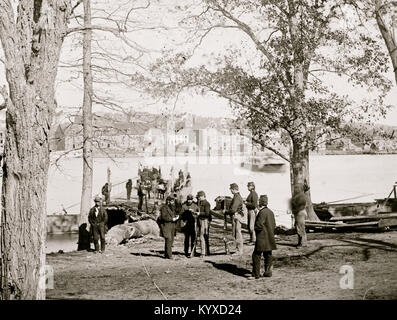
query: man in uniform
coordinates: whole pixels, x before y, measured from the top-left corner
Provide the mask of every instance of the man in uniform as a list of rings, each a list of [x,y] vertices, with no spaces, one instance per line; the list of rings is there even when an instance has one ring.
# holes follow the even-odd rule
[[[91,208],[88,216],[88,220],[91,225],[91,228],[93,235],[95,249],[95,253],[98,252],[103,253],[105,250],[105,227],[107,223],[108,217],[106,211],[102,206],[100,197],[96,196],[94,200],[95,205]],[[99,245],[98,241],[100,238],[101,244],[101,249],[99,252]]]
[[[132,180],[130,179],[129,178],[126,184],[127,198],[127,200],[130,200],[131,196],[132,186]]]
[[[205,255],[210,255],[209,238],[209,230],[211,219],[212,221],[210,203],[206,200],[206,196],[204,191],[199,191],[197,194],[198,206],[199,208],[198,221],[197,221],[199,229],[200,236],[201,252],[201,258]]]
[[[241,229],[241,223],[244,217],[243,208],[243,200],[239,192],[239,186],[235,183],[230,184],[230,190],[233,195],[233,198],[229,210],[225,213],[232,217],[232,230],[233,236],[235,240],[237,250],[236,254],[243,254],[243,239]]]
[[[137,180],[137,194],[139,199],[138,206],[138,210],[141,211],[142,209],[144,194],[142,186],[141,180]]]
[[[193,201],[194,198],[193,195],[189,194],[186,201],[182,206],[182,212],[181,219],[185,225],[181,226],[185,236],[184,243],[184,252],[186,257],[190,257],[189,250],[189,243],[190,245],[190,250],[193,250],[196,237],[196,219],[199,212],[199,208]]]
[[[292,213],[294,216],[295,226],[298,236],[298,243],[296,249],[306,245],[307,241],[305,226],[305,221],[307,216],[306,207],[306,196],[304,192],[304,188],[302,186],[303,191],[296,194],[291,200],[291,205]]]
[[[176,223],[179,218],[176,214],[175,209],[174,203],[174,199],[171,195],[166,198],[166,203],[161,206],[160,213],[160,224],[161,232],[165,240],[165,259],[172,259],[172,249],[175,233]]]
[[[254,251],[252,257],[253,263],[253,267],[252,276],[247,279],[260,279],[260,260],[263,253],[264,259],[264,263],[265,271],[263,275],[265,277],[272,277],[272,269],[273,261],[272,250],[277,249],[275,239],[274,237],[275,223],[274,213],[269,209],[267,207],[268,201],[268,197],[265,195],[261,195],[259,201],[259,211],[255,221],[256,241]]]
[[[247,186],[250,193],[247,198],[245,202],[246,207],[248,212],[248,225],[250,236],[250,244],[254,245],[256,240],[255,230],[254,229],[255,221],[258,205],[258,195],[255,190],[255,186],[254,182],[248,182]]]
[[[109,185],[110,184],[106,183],[105,184],[102,188],[101,192],[104,197],[105,204],[108,204],[110,202],[110,198]]]

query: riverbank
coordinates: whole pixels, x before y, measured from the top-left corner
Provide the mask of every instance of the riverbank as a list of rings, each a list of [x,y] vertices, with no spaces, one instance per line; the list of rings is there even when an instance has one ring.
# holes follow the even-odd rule
[[[397,275],[395,271],[397,262],[397,231],[378,233],[367,232],[337,233],[308,233],[308,246],[301,249],[295,249],[296,235],[279,235],[277,239],[278,250],[273,251],[275,259],[273,277],[250,281],[245,278],[251,271],[251,255],[254,247],[245,245],[245,251],[242,257],[232,257],[225,254],[225,248],[222,239],[225,235],[230,238],[230,230],[225,234],[222,228],[222,221],[215,219],[211,225],[210,236],[211,256],[202,258],[196,257],[188,259],[183,254],[183,234],[178,234],[174,246],[174,260],[162,259],[164,244],[163,238],[137,239],[126,244],[108,248],[104,254],[96,254],[84,251],[78,252],[47,254],[47,263],[54,268],[54,289],[47,291],[47,299],[166,299],[274,299],[397,299]],[[342,265],[350,265],[354,272],[354,289],[342,289],[339,284],[343,275],[339,273]],[[248,234],[244,231],[244,239],[248,240]]]

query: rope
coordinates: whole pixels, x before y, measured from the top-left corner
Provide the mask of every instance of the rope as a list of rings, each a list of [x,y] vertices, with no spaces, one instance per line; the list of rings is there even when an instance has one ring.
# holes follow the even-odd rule
[[[142,264],[147,275],[152,282],[156,288],[161,294],[164,298],[166,300],[168,300],[164,293],[162,291],[157,285],[151,276],[145,265],[140,251],[139,250],[139,254],[141,259]]]
[[[373,195],[376,193],[368,193],[370,194],[366,194],[354,197],[348,198],[343,199],[329,202],[326,203],[330,204],[335,203],[348,200],[352,200],[364,197],[371,195]]]
[[[65,208],[63,205],[64,204],[61,204],[62,208],[62,210],[56,211],[51,214],[53,215],[58,215],[56,214],[61,213],[63,212],[66,216],[67,212],[67,209],[69,209],[78,205],[80,205],[81,201],[78,202],[73,204]],[[112,184],[112,187],[114,187],[122,184],[127,182],[129,180],[125,180],[120,182],[119,182],[115,184]],[[120,195],[123,193],[121,192],[118,194],[116,195]],[[96,198],[94,197],[96,196],[92,196],[92,199]],[[135,179],[136,177],[132,178]]]

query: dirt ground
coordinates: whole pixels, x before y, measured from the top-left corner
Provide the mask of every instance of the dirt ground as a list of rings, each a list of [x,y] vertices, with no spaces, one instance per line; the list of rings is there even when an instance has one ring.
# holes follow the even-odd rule
[[[222,239],[225,235],[230,239],[230,230],[225,233],[220,220],[212,221],[210,233],[211,256],[187,258],[183,255],[183,234],[178,234],[174,246],[174,260],[163,259],[164,242],[162,238],[152,239],[141,238],[124,245],[107,248],[103,255],[85,251],[66,253],[47,254],[47,263],[54,268],[54,289],[47,289],[47,299],[131,299],[135,300],[156,299],[241,299],[245,300],[264,299],[397,299],[397,231],[380,232],[320,233],[308,233],[308,247],[295,249],[296,235],[281,235],[277,237],[278,249],[272,252],[275,258],[273,277],[256,280],[247,280],[252,268],[251,259],[253,246],[244,245],[244,256],[236,257],[225,254],[225,247]],[[354,289],[342,289],[340,283],[343,276],[339,271],[344,264],[353,267]],[[248,234],[244,231],[244,240],[248,239]]]

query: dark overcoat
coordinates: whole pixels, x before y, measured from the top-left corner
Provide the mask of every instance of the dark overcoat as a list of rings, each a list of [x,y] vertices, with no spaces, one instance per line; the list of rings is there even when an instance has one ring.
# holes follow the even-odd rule
[[[260,210],[257,216],[255,221],[255,225],[254,230],[255,228],[256,237],[255,250],[256,252],[269,251],[277,249],[275,240],[274,236],[275,224],[275,220],[273,212],[266,207]]]
[[[174,234],[175,234],[176,222],[173,221],[173,218],[176,217],[175,208],[166,204],[165,204],[161,207],[160,212],[160,223],[161,232],[164,238],[173,238]]]
[[[88,217],[88,220],[91,225],[96,225],[103,224],[104,226],[106,225],[108,220],[108,216],[106,211],[104,207],[100,206],[96,207],[95,206],[90,209]],[[97,217],[95,213],[97,207],[98,211],[98,215]]]

